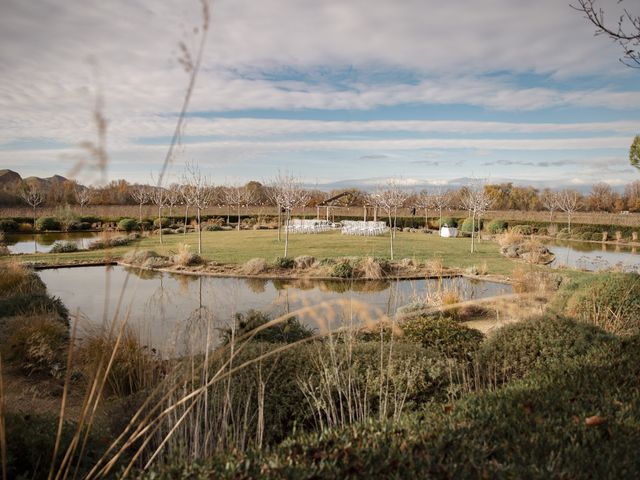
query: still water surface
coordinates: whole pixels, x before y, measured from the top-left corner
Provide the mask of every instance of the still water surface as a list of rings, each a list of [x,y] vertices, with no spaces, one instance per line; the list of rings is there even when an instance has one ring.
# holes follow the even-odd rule
[[[595,271],[612,268],[620,270],[640,273],[640,248],[621,245],[614,245],[601,243],[566,241],[553,241],[545,244],[557,256],[551,266],[563,266],[591,271]]]
[[[245,313],[252,309],[268,313],[273,317],[305,307],[314,306],[311,312],[297,316],[306,324],[321,331],[325,328],[336,328],[348,321],[361,322],[369,318],[379,318],[383,314],[394,314],[399,307],[422,299],[437,292],[439,288],[456,288],[465,299],[483,298],[512,292],[511,286],[494,282],[461,278],[437,280],[360,281],[356,282],[296,280],[275,280],[207,277],[151,272],[116,266],[112,267],[87,267],[45,270],[39,272],[50,293],[61,298],[72,314],[81,313],[80,330],[84,332],[101,325],[104,319],[112,319],[120,302],[120,317],[127,315],[129,325],[156,348],[183,350],[185,342],[194,335],[200,334],[203,320],[212,322],[217,329],[229,326],[236,313]]]
[[[56,241],[70,241],[76,243],[79,249],[86,249],[91,242],[102,235],[102,232],[68,232],[66,233],[21,234],[7,234],[5,238],[5,243],[8,247],[11,254],[48,253]]]

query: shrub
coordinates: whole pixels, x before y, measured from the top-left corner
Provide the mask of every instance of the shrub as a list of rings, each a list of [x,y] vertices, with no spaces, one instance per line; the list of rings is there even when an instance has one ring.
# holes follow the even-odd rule
[[[477,330],[466,327],[452,320],[436,315],[423,314],[408,318],[401,322],[400,327],[408,340],[420,344],[428,349],[434,349],[449,357],[458,358],[470,358],[479,347],[484,335]]]
[[[253,258],[246,262],[243,266],[241,270],[243,274],[248,275],[255,275],[260,274],[266,271],[268,267],[266,260],[262,258]]]
[[[57,316],[68,324],[69,318],[69,313],[66,307],[59,298],[50,296],[43,293],[33,293],[31,294],[22,294],[0,299],[0,316],[4,317],[21,316],[30,316],[35,314],[48,313]]]
[[[157,229],[158,228],[168,228],[171,224],[172,223],[171,219],[164,217],[160,218],[155,218],[153,221],[153,227]]]
[[[147,259],[157,257],[162,257],[154,251],[150,250],[131,250],[126,253],[123,257],[123,261],[128,264],[135,265],[140,265],[144,263]]]
[[[313,330],[300,322],[296,317],[290,317],[285,320],[263,329],[255,334],[252,339],[257,342],[276,343],[293,343],[313,336]],[[231,328],[225,328],[222,332],[222,340],[224,344],[228,344],[231,340],[232,336],[236,338],[248,336],[256,329],[268,323],[271,319],[268,315],[258,311],[253,310],[249,310],[246,314],[236,313],[234,318],[235,326],[235,332],[232,332]]]
[[[53,217],[41,217],[36,220],[36,230],[40,231],[55,230],[60,230],[61,226],[59,221]]]
[[[86,336],[77,354],[83,368],[85,377],[89,382],[94,378],[101,363],[107,361],[113,356],[112,365],[106,380],[109,392],[117,396],[124,397],[157,385],[162,375],[160,361],[154,350],[143,344],[135,333],[129,328],[125,327],[119,339],[113,334],[108,332],[101,332]],[[116,349],[116,341],[118,341],[118,345]]]
[[[605,273],[607,274],[590,275],[567,286],[556,299],[556,307],[559,312],[576,318],[581,321],[590,323],[600,327],[609,332],[616,334],[634,334],[640,332],[640,275],[633,273]]]
[[[116,247],[125,246],[129,244],[138,237],[133,234],[129,234],[128,236],[106,236],[100,239],[94,241],[89,244],[88,249],[93,250]]]
[[[33,225],[30,223],[20,223],[18,226],[18,231],[22,233],[29,233],[33,231]]]
[[[207,224],[209,225],[204,225],[202,228],[203,231],[211,232],[216,231],[223,231],[223,229],[221,225],[215,224]]]
[[[43,294],[46,292],[46,287],[38,275],[17,262],[10,262],[0,265],[0,297],[7,297],[15,295],[20,295],[36,293]],[[4,312],[0,312],[1,317]]]
[[[572,236],[567,232],[564,232],[560,231],[556,236],[557,239],[568,239]]]
[[[295,258],[295,268],[300,269],[305,269],[309,268],[315,263],[315,259],[313,256],[307,255],[303,255]]]
[[[338,278],[342,278],[345,279],[353,277],[354,270],[351,264],[347,261],[341,261],[332,266],[330,276]]]
[[[495,219],[497,220],[492,220],[487,226],[487,230],[492,234],[499,234],[505,232],[508,226],[507,222],[503,220],[499,220]]]
[[[533,227],[530,225],[525,225],[527,224],[523,225],[516,225],[512,227],[511,226],[511,231],[515,233],[518,233],[522,235],[531,235],[533,232]]]
[[[79,250],[78,246],[76,242],[70,241],[56,241],[53,245],[50,251],[52,253],[67,253],[76,252]]]
[[[457,227],[458,223],[456,219],[449,217],[443,217],[440,223],[440,227],[446,225],[449,227]]]
[[[182,266],[190,266],[199,265],[203,263],[203,259],[197,254],[190,251],[191,248],[189,244],[182,243],[178,245],[178,251],[171,259],[173,263]]]
[[[5,232],[14,232],[18,230],[18,223],[11,219],[0,219],[0,231]]]
[[[590,237],[591,240],[594,241],[602,241],[602,233],[594,232],[593,232]]]
[[[11,254],[10,250],[9,249],[6,245],[2,244],[0,244],[0,256],[7,256]]]
[[[7,413],[5,420],[7,456],[7,478],[20,479],[26,479],[47,478],[49,471],[57,436],[59,419],[55,415],[30,413]],[[70,459],[70,465],[79,465],[78,477],[84,478],[102,455],[104,448],[104,438],[99,440],[94,433],[88,435],[86,446],[82,449],[83,455],[79,456],[80,449],[76,448],[74,456]],[[58,452],[57,465],[59,465],[64,454],[68,449],[78,428],[76,424],[65,421],[61,432]]]
[[[293,259],[286,257],[277,257],[274,262],[274,265],[279,268],[287,269],[291,269],[295,266],[295,262]]]
[[[478,370],[488,377],[488,381],[504,382],[516,378],[521,378],[538,368],[546,368],[585,354],[591,349],[612,341],[611,335],[596,327],[585,325],[564,317],[547,316],[528,319],[520,322],[507,325],[491,333],[478,351]]]
[[[461,232],[470,234],[472,230],[472,225],[473,219],[471,218],[466,218],[463,222],[461,227],[460,228]],[[482,229],[482,221],[478,219],[475,219],[475,230],[476,232]]]
[[[27,317],[13,317],[7,326],[7,349],[4,353],[7,359],[13,362],[29,374],[36,372],[46,372],[57,377],[63,371],[65,360],[65,349],[68,339],[68,327],[61,322],[53,319],[47,315],[38,315]]]
[[[123,218],[125,219],[121,219],[118,223],[118,230],[128,232],[130,232],[138,228],[139,228],[139,226],[138,222],[134,219],[128,218]]]
[[[381,279],[384,277],[385,273],[383,266],[380,261],[372,257],[365,257],[359,261],[357,265],[357,272],[358,276],[368,279],[374,279],[372,280]]]

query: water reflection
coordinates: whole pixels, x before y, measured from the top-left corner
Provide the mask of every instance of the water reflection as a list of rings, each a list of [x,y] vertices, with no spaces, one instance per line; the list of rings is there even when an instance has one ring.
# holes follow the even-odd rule
[[[65,233],[49,233],[27,234],[6,234],[4,241],[8,247],[11,254],[48,253],[56,241],[70,241],[76,243],[80,249],[84,249],[88,247],[89,243],[102,235],[102,232],[69,232]]]
[[[152,345],[162,351],[186,351],[203,342],[205,338],[218,338],[220,329],[230,326],[236,313],[245,313],[253,309],[275,316],[310,306],[309,312],[298,316],[307,325],[320,331],[327,328],[335,328],[346,322],[360,322],[394,313],[402,305],[421,300],[439,288],[456,288],[465,299],[488,297],[511,292],[511,286],[492,282],[465,279],[378,281],[337,281],[277,280],[205,277],[155,272],[118,267],[86,267],[67,269],[43,270],[40,274],[50,293],[61,298],[71,312],[80,311],[86,319],[79,329],[100,326],[107,304],[109,316],[113,314],[121,296],[122,300],[121,311],[128,315],[130,325]],[[132,274],[125,287],[128,272]]]
[[[551,266],[564,266],[592,271],[596,271],[608,269],[614,269],[622,271],[636,272],[640,273],[640,258],[638,255],[638,248],[624,245],[586,242],[580,242],[554,241],[546,244],[551,251],[557,256]]]

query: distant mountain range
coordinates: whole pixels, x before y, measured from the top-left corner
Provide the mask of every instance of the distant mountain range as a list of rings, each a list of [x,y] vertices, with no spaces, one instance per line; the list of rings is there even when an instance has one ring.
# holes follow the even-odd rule
[[[5,190],[13,190],[23,182],[26,182],[27,184],[37,186],[45,190],[55,184],[62,184],[69,180],[61,175],[56,175],[44,178],[33,176],[22,178],[20,174],[14,171],[7,169],[0,169],[0,189]]]

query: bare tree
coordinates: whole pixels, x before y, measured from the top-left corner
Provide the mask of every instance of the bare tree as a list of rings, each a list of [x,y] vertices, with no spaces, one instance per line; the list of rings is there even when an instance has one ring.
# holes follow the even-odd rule
[[[233,205],[236,207],[237,219],[237,230],[240,231],[240,227],[241,207],[250,205],[254,201],[255,195],[255,191],[249,189],[245,186],[235,185],[237,186],[229,186],[225,188],[225,197],[227,205]]]
[[[439,215],[439,219],[438,228],[440,228],[442,223],[442,212],[448,208],[449,208],[451,201],[451,194],[449,191],[445,191],[442,187],[437,187],[431,195],[432,204],[434,208],[438,210]]]
[[[181,198],[180,187],[177,183],[172,183],[166,191],[166,203],[169,208],[169,217],[172,218],[173,208],[180,202]]]
[[[549,221],[551,222],[553,219],[553,212],[559,208],[558,201],[558,193],[548,189],[545,189],[540,198],[540,200],[544,208],[550,212]]]
[[[142,230],[142,207],[150,201],[150,188],[145,185],[137,185],[131,188],[130,193],[131,198],[137,202],[139,206],[139,219],[140,227]]]
[[[163,229],[162,212],[163,207],[167,204],[167,200],[168,194],[167,190],[161,187],[157,186],[150,191],[150,197],[151,201],[158,209],[158,220],[159,226],[158,230],[159,234],[159,240],[160,244],[163,244],[162,229]]]
[[[198,254],[202,254],[202,240],[201,213],[212,201],[214,194],[213,186],[205,175],[203,175],[198,165],[194,163],[187,163],[186,167],[188,188],[186,191],[190,198],[189,203],[196,208],[197,215],[198,237]]]
[[[192,186],[188,183],[188,179],[185,177],[181,186],[180,184],[179,190],[181,201],[185,208],[184,225],[184,229],[183,234],[185,237],[187,233],[188,215],[189,207],[193,205],[192,203],[193,199]]]
[[[484,182],[480,180],[475,180],[465,187],[461,200],[463,208],[470,212],[472,221],[471,232],[471,253],[475,253],[476,225],[476,219],[479,223],[483,213],[485,213],[490,206],[492,202],[490,195],[486,191]]]
[[[595,36],[603,35],[608,37],[620,45],[624,53],[620,61],[625,65],[632,68],[640,68],[640,15],[632,14],[627,8],[623,8],[618,13],[617,20],[612,23],[608,24],[605,19],[605,13],[596,0],[577,0],[577,5],[570,5],[576,10],[583,13],[588,20],[596,27]],[[623,4],[625,0],[618,0],[617,4]]]
[[[417,195],[415,205],[419,208],[424,209],[425,215],[425,229],[428,230],[428,215],[429,209],[434,205],[433,199],[430,193],[426,190],[423,190]]]
[[[86,205],[90,203],[95,193],[95,191],[91,188],[81,187],[77,185],[74,190],[74,195],[78,204],[80,205],[80,215],[83,216],[83,210]]]
[[[284,211],[285,215],[285,236],[284,257],[288,256],[288,240],[289,236],[291,212],[295,207],[299,206],[303,198],[303,190],[300,181],[293,175],[286,173],[280,173],[272,180],[272,187],[274,192],[276,203],[280,209]]]
[[[568,230],[571,234],[571,224],[572,214],[579,209],[580,205],[580,193],[574,190],[566,189],[561,191],[557,193],[558,208],[567,214],[568,222]]]
[[[398,180],[394,179],[390,179],[383,188],[381,186],[373,196],[375,202],[382,210],[386,212],[389,220],[390,234],[390,259],[394,260],[394,245],[395,233],[397,222],[397,210],[402,207],[408,196],[407,192],[403,191],[400,187]]]
[[[36,224],[36,211],[37,207],[41,205],[44,201],[44,194],[37,186],[33,185],[26,185],[20,193],[20,197],[33,209],[33,225],[34,231]]]

